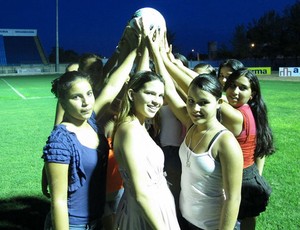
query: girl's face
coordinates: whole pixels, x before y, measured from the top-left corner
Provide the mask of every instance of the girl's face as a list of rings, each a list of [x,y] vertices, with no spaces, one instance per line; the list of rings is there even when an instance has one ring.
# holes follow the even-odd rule
[[[83,79],[79,79],[75,81],[74,81],[65,98],[60,101],[65,111],[65,115],[72,119],[83,121],[86,120],[91,117],[91,115],[93,111],[95,100],[92,89],[90,84],[87,80]]]
[[[227,79],[232,73],[233,72],[232,68],[226,66],[222,67],[219,71],[220,71],[219,80],[223,87],[224,87],[225,83],[226,83]]]
[[[236,108],[237,108],[247,103],[248,103],[248,101],[252,99],[252,93],[251,85],[248,78],[242,76],[238,78],[237,78],[228,88],[226,91],[226,96],[228,100],[229,104]]]
[[[164,85],[161,81],[157,80],[156,80],[145,83],[143,88],[136,92],[129,90],[129,96],[131,100],[134,104],[135,114],[139,119],[144,120],[147,118],[153,118],[163,104],[164,92]]]
[[[186,106],[187,104],[187,110],[189,115],[191,119],[194,124],[203,124],[211,120],[212,119],[216,119],[216,114],[217,110],[220,106],[219,101],[213,95],[208,92],[198,88],[197,86],[193,85],[191,85],[188,91],[188,96]]]

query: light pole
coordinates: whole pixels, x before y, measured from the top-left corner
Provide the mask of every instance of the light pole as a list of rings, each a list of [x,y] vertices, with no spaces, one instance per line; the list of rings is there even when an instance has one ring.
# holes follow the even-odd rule
[[[58,28],[59,30],[58,25],[58,0],[56,0],[56,57],[55,72],[58,72],[59,70],[59,33]]]
[[[199,61],[200,59],[199,54],[200,53],[196,52],[196,60]],[[194,55],[195,50],[193,49],[192,48],[192,53],[193,55],[192,55],[194,59]]]

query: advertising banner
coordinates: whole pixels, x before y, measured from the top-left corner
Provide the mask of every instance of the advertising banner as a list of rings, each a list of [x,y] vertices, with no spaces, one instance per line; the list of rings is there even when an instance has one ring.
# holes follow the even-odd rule
[[[300,77],[300,67],[279,67],[279,77]]]

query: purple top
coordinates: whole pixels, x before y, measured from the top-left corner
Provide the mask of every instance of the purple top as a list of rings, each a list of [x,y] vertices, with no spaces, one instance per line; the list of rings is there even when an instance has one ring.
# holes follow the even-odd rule
[[[68,198],[68,205],[70,224],[86,224],[98,218],[103,212],[105,199],[106,170],[107,166],[108,146],[107,141],[103,134],[99,134],[94,112],[92,116],[88,121],[88,122],[98,134],[100,143],[97,149],[92,149],[82,145],[78,140],[75,133],[68,131],[65,125],[57,125],[51,133],[43,150],[43,158],[45,162],[49,162],[65,164],[69,164],[69,175]]]

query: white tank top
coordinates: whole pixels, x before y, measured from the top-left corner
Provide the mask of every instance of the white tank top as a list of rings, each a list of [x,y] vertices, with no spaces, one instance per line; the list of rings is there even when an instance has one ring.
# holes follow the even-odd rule
[[[223,133],[226,130],[222,130],[216,134],[209,145],[208,151],[200,154],[197,154],[191,151],[186,144],[185,138],[180,147],[179,153],[182,164],[181,189],[180,198],[180,209],[184,218],[197,227],[204,229],[218,229],[219,225],[221,209],[224,201],[224,194],[222,182],[222,174],[220,162],[213,158],[211,150],[214,144]],[[186,164],[187,160],[191,163],[189,166]]]

